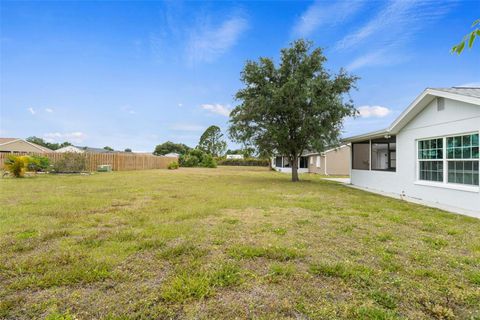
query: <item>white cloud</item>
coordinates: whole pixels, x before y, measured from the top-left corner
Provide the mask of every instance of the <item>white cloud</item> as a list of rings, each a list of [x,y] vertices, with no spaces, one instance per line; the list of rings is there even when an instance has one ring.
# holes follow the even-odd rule
[[[420,29],[425,27],[429,22],[434,20],[446,13],[452,3],[448,2],[416,1],[418,0],[395,0],[390,2],[370,20],[356,31],[347,35],[336,44],[336,49],[356,48],[364,41],[370,38],[375,38],[375,42],[383,46],[404,41],[414,36]]]
[[[192,63],[199,62],[209,62],[213,61],[225,53],[235,45],[244,31],[248,30],[248,22],[245,18],[237,16],[224,21],[219,27],[213,27],[207,23],[203,23],[203,25],[197,26],[192,30],[188,41],[187,52],[188,61]]]
[[[361,117],[364,118],[368,118],[372,117],[381,118],[388,116],[391,112],[392,111],[388,108],[380,106],[362,106],[357,108]]]
[[[86,134],[82,132],[76,131],[78,132],[61,133],[57,132],[49,133],[45,133],[44,136],[45,140],[52,143],[57,142],[62,142],[66,141],[76,143],[80,143],[84,141],[86,137]]]
[[[54,110],[51,108],[45,108],[45,111],[48,113],[53,113]]]
[[[294,26],[292,32],[295,37],[306,37],[310,35],[320,27],[328,25],[330,26],[339,24],[355,14],[363,6],[363,1],[339,1],[335,3],[331,3],[317,0],[304,12]]]
[[[191,124],[186,124],[178,123],[180,124],[175,124],[170,127],[171,130],[177,131],[181,131],[194,132],[202,131],[206,128],[205,127],[201,125]]]
[[[132,108],[130,106],[126,105],[126,106],[121,107],[121,110],[126,113],[131,114],[131,115],[136,114],[136,111]]]
[[[182,103],[178,103],[178,107],[182,107],[184,105]]]
[[[202,104],[201,107],[203,109],[213,113],[221,115],[227,117],[229,117],[231,110],[231,109],[227,104],[227,106],[219,104]]]
[[[31,107],[27,109],[32,115],[35,115],[36,113],[36,111]]]
[[[375,51],[369,52],[354,59],[351,63],[346,66],[346,69],[350,71],[364,67],[369,66],[375,66],[392,65],[400,63],[405,61],[409,59],[409,55],[405,53],[401,53],[399,48],[395,49],[394,45]]]

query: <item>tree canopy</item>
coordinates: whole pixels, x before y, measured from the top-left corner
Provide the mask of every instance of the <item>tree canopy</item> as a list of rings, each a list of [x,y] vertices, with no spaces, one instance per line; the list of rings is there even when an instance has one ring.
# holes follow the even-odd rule
[[[164,155],[170,153],[177,153],[181,155],[182,155],[188,152],[191,148],[184,144],[180,143],[176,143],[169,141],[168,141],[156,146],[154,152],[152,152],[156,155]]]
[[[221,130],[218,126],[213,125],[208,127],[202,135],[199,140],[198,149],[199,149],[215,157],[217,157],[224,154],[227,146],[226,142],[223,137],[224,136]]]
[[[31,136],[26,139],[26,141],[45,147],[52,150],[56,150],[66,146],[68,146],[73,145],[69,142],[57,143],[53,143],[47,142],[43,139],[35,136]]]
[[[278,67],[270,58],[261,58],[257,61],[247,61],[241,74],[244,87],[237,92],[235,97],[240,103],[231,113],[229,133],[233,141],[255,146],[260,154],[278,154],[289,157],[292,164],[292,181],[298,181],[298,159],[304,151],[322,151],[326,146],[338,143],[344,117],[357,115],[352,100],[344,97],[350,92],[358,78],[348,74],[342,69],[336,74],[330,74],[324,65],[326,60],[321,48],[313,48],[313,43],[305,40],[297,40],[288,48],[282,49]]]

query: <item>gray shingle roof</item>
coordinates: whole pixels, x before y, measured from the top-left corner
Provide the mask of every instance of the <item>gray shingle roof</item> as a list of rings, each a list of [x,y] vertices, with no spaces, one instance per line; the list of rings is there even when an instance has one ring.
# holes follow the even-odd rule
[[[451,88],[431,88],[434,90],[442,91],[457,94],[468,96],[476,98],[480,98],[480,87],[453,87]]]

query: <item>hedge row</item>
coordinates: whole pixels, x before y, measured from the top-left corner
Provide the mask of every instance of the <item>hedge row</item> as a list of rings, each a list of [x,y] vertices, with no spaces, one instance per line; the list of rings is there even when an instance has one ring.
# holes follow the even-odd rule
[[[247,159],[218,159],[217,162],[218,165],[231,166],[262,166],[264,167],[269,166],[269,160],[267,159],[259,159],[249,158]]]

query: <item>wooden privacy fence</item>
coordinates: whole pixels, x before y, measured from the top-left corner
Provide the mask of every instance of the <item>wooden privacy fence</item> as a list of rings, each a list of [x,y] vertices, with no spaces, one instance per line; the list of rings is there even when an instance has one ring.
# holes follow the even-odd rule
[[[155,156],[150,154],[106,153],[81,153],[77,155],[85,156],[86,162],[86,171],[96,171],[99,165],[111,165],[113,171],[141,170],[152,169],[166,169],[169,164],[173,162],[177,162],[179,158],[173,157]],[[4,163],[8,156],[13,155],[32,155],[41,156],[49,158],[52,164],[64,157],[65,153],[56,153],[0,153],[0,168],[4,169]]]

